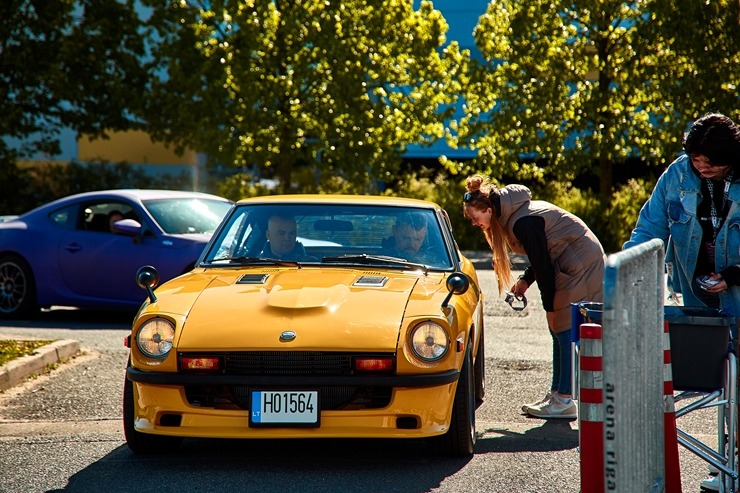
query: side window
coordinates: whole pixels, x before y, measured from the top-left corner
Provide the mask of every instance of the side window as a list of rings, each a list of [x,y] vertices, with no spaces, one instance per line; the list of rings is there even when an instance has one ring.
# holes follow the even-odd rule
[[[101,202],[88,203],[80,208],[81,216],[80,220],[77,224],[78,229],[89,231],[115,233],[113,222],[124,219],[132,219],[140,221],[139,217],[130,205],[122,202],[105,201]]]
[[[72,205],[55,211],[49,214],[50,221],[56,226],[66,229],[75,229],[78,206]]]

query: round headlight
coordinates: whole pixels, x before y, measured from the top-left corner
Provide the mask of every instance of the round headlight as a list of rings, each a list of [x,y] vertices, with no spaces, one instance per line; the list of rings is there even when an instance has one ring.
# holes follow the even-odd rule
[[[138,347],[143,354],[149,357],[156,358],[163,358],[167,356],[172,348],[175,330],[172,322],[162,318],[153,318],[143,324],[137,334],[136,339]]]
[[[424,322],[415,327],[411,334],[411,346],[415,355],[425,362],[430,362],[440,360],[446,353],[449,346],[449,340],[446,331],[438,324],[431,322]]]

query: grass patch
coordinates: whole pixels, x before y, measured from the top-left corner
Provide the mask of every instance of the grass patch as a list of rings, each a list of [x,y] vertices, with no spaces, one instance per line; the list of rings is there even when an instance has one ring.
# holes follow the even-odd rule
[[[49,344],[54,341],[46,340],[0,340],[0,365],[3,365],[12,360],[23,356],[33,354],[37,348]]]

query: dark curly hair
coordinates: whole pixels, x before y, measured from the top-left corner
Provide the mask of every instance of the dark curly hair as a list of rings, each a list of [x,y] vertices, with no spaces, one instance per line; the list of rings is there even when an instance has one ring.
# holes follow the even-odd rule
[[[703,116],[694,122],[684,137],[683,146],[685,152],[690,155],[703,155],[713,164],[721,166],[731,165],[736,170],[740,168],[740,128],[727,116],[717,113],[711,113]]]

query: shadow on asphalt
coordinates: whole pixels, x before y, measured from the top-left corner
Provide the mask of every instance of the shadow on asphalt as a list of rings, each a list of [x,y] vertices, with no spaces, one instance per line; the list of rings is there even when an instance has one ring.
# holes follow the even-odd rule
[[[485,433],[493,433],[499,436],[487,436],[477,441],[475,454],[509,452],[549,452],[574,449],[579,446],[579,436],[578,431],[571,428],[571,420],[545,420],[541,426],[528,429],[523,433],[519,433],[506,429],[487,428]]]
[[[435,490],[445,480],[465,467],[471,458],[443,458],[429,453],[423,441],[341,439],[303,440],[198,440],[188,439],[177,452],[159,455],[134,455],[124,444],[71,477],[65,489],[46,493],[114,491],[118,493],[137,493],[171,491],[235,492],[245,493],[275,491],[286,493],[327,492],[345,493],[360,492],[391,492],[420,493]]]

